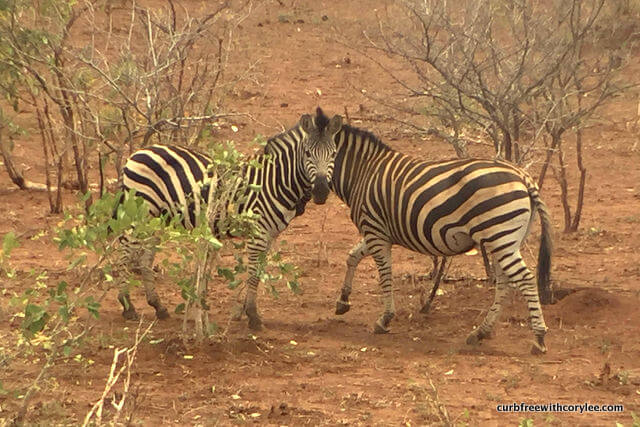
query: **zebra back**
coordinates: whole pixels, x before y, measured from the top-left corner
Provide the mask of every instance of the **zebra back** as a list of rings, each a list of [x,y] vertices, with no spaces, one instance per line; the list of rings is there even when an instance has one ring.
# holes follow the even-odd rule
[[[386,237],[391,243],[399,244],[419,252],[440,256],[448,256],[466,251],[481,241],[499,237],[499,225],[527,219],[526,230],[533,219],[534,208],[541,204],[537,186],[528,173],[507,162],[497,160],[475,159],[454,159],[439,161],[426,161],[395,151],[369,132],[349,126],[343,126],[335,136],[337,147],[332,185],[336,193],[351,209],[351,218],[361,232],[365,226]]]
[[[207,192],[203,185],[204,178],[211,160],[206,156],[194,150],[176,146],[160,145],[154,145],[137,151],[131,155],[125,164],[123,171],[123,190],[133,190],[147,202],[151,215],[158,215],[167,213],[171,215],[182,214],[185,227],[189,228],[195,226],[201,211],[202,201],[206,201]]]

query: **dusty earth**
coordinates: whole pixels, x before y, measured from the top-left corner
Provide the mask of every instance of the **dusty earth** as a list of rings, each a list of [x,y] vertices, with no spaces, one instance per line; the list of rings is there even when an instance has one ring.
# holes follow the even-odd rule
[[[604,113],[604,119],[586,132],[586,161],[589,171],[586,208],[579,233],[562,235],[562,211],[557,184],[550,177],[541,195],[550,207],[556,231],[552,281],[558,286],[575,291],[556,304],[544,307],[548,332],[548,355],[532,357],[524,303],[517,295],[507,304],[494,338],[473,349],[463,344],[467,333],[481,320],[494,297],[478,256],[456,257],[430,314],[418,314],[421,295],[432,286],[425,277],[432,267],[430,259],[399,248],[394,250],[394,280],[398,311],[390,335],[372,335],[372,325],[382,309],[373,261],[363,261],[355,276],[352,311],[341,317],[332,312],[343,279],[346,253],[359,240],[344,205],[333,195],[325,206],[311,206],[281,237],[289,243],[280,250],[303,271],[301,296],[282,291],[279,300],[261,292],[260,309],[267,328],[255,334],[247,329],[246,322],[229,322],[234,294],[221,284],[210,292],[211,317],[220,327],[220,335],[205,345],[184,344],[180,337],[182,319],[176,315],[153,328],[151,339],[141,344],[132,374],[133,423],[206,425],[246,423],[277,424],[427,425],[432,424],[513,425],[529,417],[536,424],[596,425],[633,424],[632,411],[640,415],[640,253],[640,149],[630,149],[637,140],[637,94],[629,93],[616,99]],[[329,114],[350,112],[355,125],[372,129],[395,148],[434,159],[453,157],[453,150],[443,142],[420,139],[389,120],[381,120],[384,109],[360,93],[360,88],[381,96],[399,90],[376,66],[334,39],[334,28],[355,40],[362,26],[375,21],[371,6],[383,6],[383,1],[355,2],[301,1],[272,2],[257,8],[238,31],[239,45],[245,55],[258,61],[256,81],[248,83],[229,100],[232,109],[251,114],[233,120],[239,131],[234,134],[227,125],[215,137],[250,142],[257,133],[270,136],[320,104]],[[81,352],[95,363],[86,366],[70,360],[56,365],[31,403],[28,423],[46,424],[77,424],[102,393],[115,348],[131,344],[136,324],[123,322],[114,291],[104,302],[97,325]],[[3,170],[0,177],[0,234],[15,230],[23,242],[11,260],[23,278],[31,268],[48,270],[51,282],[64,276],[66,263],[49,238],[27,239],[59,222],[60,216],[50,216],[45,193],[16,191]],[[498,413],[495,405],[515,402],[624,404],[623,413]],[[37,141],[25,138],[16,149],[16,159],[31,180],[41,179],[42,159]],[[6,389],[32,381],[42,364],[12,361],[1,368],[0,377]],[[21,281],[2,284],[0,335],[5,341],[19,326],[8,318],[8,300]],[[182,300],[177,287],[162,275],[158,279],[161,296],[173,306]],[[20,401],[0,395],[0,425],[10,420]],[[535,231],[525,252],[534,264],[538,235]],[[139,309],[150,319],[152,313],[140,293],[134,297]],[[637,78],[640,63],[634,63],[628,71],[629,78]],[[204,2],[185,2],[195,13]]]

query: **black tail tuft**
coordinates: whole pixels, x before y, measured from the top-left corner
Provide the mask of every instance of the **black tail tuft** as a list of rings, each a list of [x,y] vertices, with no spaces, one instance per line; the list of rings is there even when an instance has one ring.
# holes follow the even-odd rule
[[[537,209],[540,215],[542,229],[540,246],[537,271],[538,289],[539,297],[542,304],[551,304],[553,301],[553,292],[551,284],[550,270],[551,272],[552,239],[551,232],[552,228],[549,213],[544,203],[538,197],[535,201]]]

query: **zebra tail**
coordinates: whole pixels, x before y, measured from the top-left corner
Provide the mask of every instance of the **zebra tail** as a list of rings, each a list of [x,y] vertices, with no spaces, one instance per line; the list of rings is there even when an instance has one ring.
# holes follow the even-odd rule
[[[537,269],[537,284],[539,296],[541,303],[546,305],[552,303],[553,297],[550,280],[552,245],[552,228],[549,211],[543,201],[536,197],[534,201],[537,210],[540,216],[542,230]]]

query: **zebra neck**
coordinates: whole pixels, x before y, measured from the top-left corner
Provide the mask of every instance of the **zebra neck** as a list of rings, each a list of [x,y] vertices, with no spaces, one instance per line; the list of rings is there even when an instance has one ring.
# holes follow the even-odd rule
[[[252,207],[260,200],[276,201],[285,208],[289,210],[297,210],[301,201],[306,200],[304,195],[310,192],[311,184],[307,179],[302,170],[298,168],[299,156],[295,139],[280,136],[274,140],[270,140],[268,150],[256,160],[260,163],[260,167],[249,166],[247,172],[248,183],[261,186],[261,191],[251,198],[253,203],[248,203],[245,208]]]
[[[357,198],[357,187],[367,184],[378,169],[380,161],[387,155],[394,152],[391,148],[384,144],[374,135],[368,132],[345,125],[342,130],[334,137],[337,143],[337,150],[332,180],[333,187],[338,197],[351,207]]]

